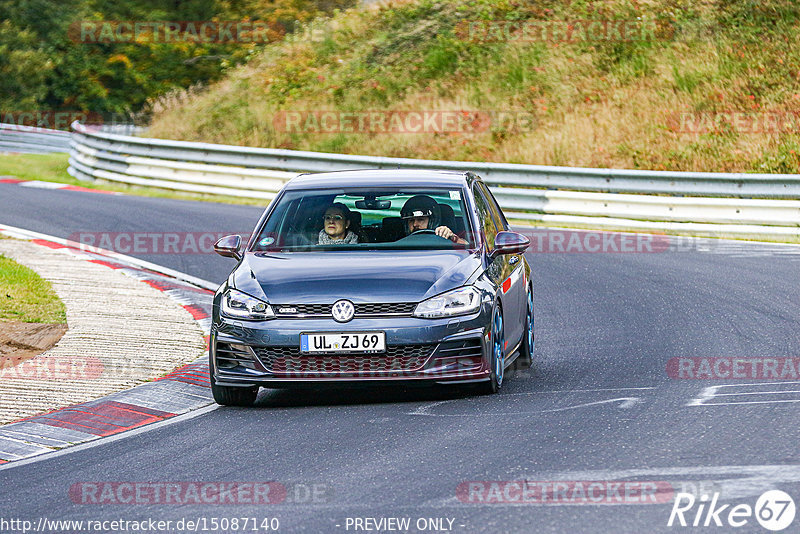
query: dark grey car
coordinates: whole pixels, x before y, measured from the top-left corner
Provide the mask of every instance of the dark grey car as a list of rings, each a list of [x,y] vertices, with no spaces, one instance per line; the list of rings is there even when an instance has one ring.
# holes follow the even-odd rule
[[[218,404],[252,405],[260,386],[269,387],[377,382],[475,384],[489,393],[501,388],[505,369],[515,360],[520,367],[530,366],[534,344],[532,272],[523,254],[529,239],[509,230],[508,223],[486,185],[473,173],[415,170],[364,170],[303,175],[291,180],[266,209],[246,246],[237,235],[221,239],[215,247],[218,253],[235,258],[240,262],[215,294],[209,352],[212,392]]]

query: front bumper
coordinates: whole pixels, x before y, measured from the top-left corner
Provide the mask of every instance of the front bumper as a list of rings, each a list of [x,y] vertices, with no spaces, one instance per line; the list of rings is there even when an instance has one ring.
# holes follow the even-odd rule
[[[342,324],[329,319],[277,319],[261,322],[235,321],[214,314],[209,347],[210,367],[216,385],[246,387],[261,386],[274,388],[305,385],[391,382],[401,384],[448,384],[482,382],[489,379],[489,315],[483,307],[480,312],[469,316],[432,320],[409,317],[363,318]],[[386,333],[387,352],[367,355],[343,354],[320,356],[299,353],[299,338],[301,333],[332,331],[352,332],[365,331],[382,331]]]

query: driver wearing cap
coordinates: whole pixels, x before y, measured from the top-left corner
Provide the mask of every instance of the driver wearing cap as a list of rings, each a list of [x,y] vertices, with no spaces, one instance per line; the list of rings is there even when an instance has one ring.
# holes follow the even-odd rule
[[[405,223],[405,231],[407,236],[419,231],[428,230],[433,232],[438,236],[450,240],[458,244],[468,244],[465,240],[459,237],[449,228],[443,225],[439,225],[441,218],[441,211],[437,202],[432,198],[426,195],[417,195],[408,199],[401,210],[401,216]]]

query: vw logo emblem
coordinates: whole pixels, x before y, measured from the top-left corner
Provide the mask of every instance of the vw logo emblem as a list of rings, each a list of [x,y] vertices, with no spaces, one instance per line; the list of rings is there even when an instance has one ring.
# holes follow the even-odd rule
[[[353,317],[355,312],[354,305],[349,300],[339,300],[333,304],[331,313],[334,320],[341,323],[350,321]]]

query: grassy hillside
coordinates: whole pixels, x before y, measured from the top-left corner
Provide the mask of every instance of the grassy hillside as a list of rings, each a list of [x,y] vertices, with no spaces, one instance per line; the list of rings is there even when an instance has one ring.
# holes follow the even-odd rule
[[[150,134],[157,137],[256,146],[407,157],[605,167],[708,171],[799,172],[800,128],[791,123],[768,133],[742,123],[772,113],[784,118],[800,112],[800,6],[792,0],[750,0],[552,1],[423,0],[343,12],[317,25],[315,30],[271,46],[206,90],[159,101]],[[531,118],[531,123],[511,125],[494,122],[477,133],[320,133],[308,127],[297,133],[274,127],[289,111],[385,111],[469,110],[496,119],[498,110]],[[560,29],[602,20],[631,21],[650,28],[631,41],[612,31],[600,39],[558,38]],[[524,21],[552,26],[556,34],[530,38],[474,30],[503,27],[491,21]]]

